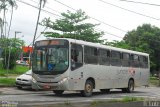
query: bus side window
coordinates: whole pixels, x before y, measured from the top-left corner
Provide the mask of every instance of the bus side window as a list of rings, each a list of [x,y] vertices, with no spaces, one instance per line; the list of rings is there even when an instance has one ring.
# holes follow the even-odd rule
[[[145,64],[143,60],[143,56],[139,56],[140,66],[140,68],[145,68]]]
[[[139,67],[140,65],[138,64],[140,64],[139,60],[139,56],[135,54],[131,54],[131,66],[134,67]]]
[[[144,56],[143,57],[144,68],[148,68],[148,57]]]
[[[121,66],[121,53],[118,51],[113,51],[112,49],[111,54],[111,65],[114,66]]]
[[[84,46],[84,62],[87,64],[97,64],[98,62],[98,52],[97,48],[88,46]]]
[[[100,65],[110,65],[110,51],[105,49],[100,49],[98,50],[99,56],[99,60],[98,61]]]
[[[81,45],[76,44],[72,44],[71,49],[71,70],[74,70],[82,66],[83,64],[83,49]]]
[[[129,67],[130,65],[130,54],[128,53],[122,53],[122,66],[125,67]]]

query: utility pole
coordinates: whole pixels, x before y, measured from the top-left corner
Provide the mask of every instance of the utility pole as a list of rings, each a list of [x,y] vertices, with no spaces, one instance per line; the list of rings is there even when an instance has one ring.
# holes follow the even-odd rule
[[[42,7],[42,0],[40,0],[39,5],[39,9],[37,21],[35,31],[33,41],[32,48],[34,45],[34,44],[37,32],[39,20],[40,19],[40,15]]]
[[[18,33],[23,33],[19,31],[15,31],[15,36],[14,40],[15,38],[14,43],[15,48],[16,46],[16,38]]]

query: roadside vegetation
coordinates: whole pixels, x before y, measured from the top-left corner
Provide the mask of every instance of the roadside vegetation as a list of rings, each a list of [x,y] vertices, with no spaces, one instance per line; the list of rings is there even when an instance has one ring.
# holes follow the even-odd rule
[[[0,86],[14,86],[15,84],[15,78],[19,75],[23,74],[24,73],[29,69],[28,66],[16,65],[15,68],[14,67],[11,71],[10,68],[7,72],[7,69],[2,68],[2,64],[0,62]]]
[[[8,76],[14,76],[19,75],[24,73],[28,70],[29,70],[28,66],[16,65],[16,67],[14,69],[10,70],[10,68],[7,72],[7,69],[2,69],[4,68],[0,67],[0,76],[5,76],[3,77],[7,76],[8,73]]]
[[[150,77],[150,86],[159,86],[159,79],[156,77],[152,77],[154,76]]]
[[[7,86],[7,87],[10,86],[14,86],[15,84],[15,79],[18,75],[22,74],[28,70],[29,69],[28,66],[16,65],[13,69],[9,69],[7,72],[7,69],[3,68],[2,60],[0,60],[0,86],[4,86],[2,87]]]
[[[139,101],[143,101],[145,99],[140,97],[134,97],[126,96],[121,99],[117,100],[112,100],[109,102],[132,102],[135,101],[133,102]]]
[[[64,105],[63,103],[59,104],[55,104],[47,107],[54,107],[52,106],[57,107],[105,107],[109,106],[109,107],[113,106],[115,107],[115,105],[117,106],[118,104],[123,105],[123,104],[126,105],[128,105],[126,104],[132,102],[136,104],[136,102],[141,102],[145,100],[144,98],[134,97],[129,96],[125,96],[125,97],[118,99],[105,100],[101,101],[97,100],[89,102],[79,103],[72,103],[69,101],[68,100],[64,102]]]
[[[15,84],[15,78],[0,78],[0,86],[8,86],[6,87],[10,86],[14,86]]]

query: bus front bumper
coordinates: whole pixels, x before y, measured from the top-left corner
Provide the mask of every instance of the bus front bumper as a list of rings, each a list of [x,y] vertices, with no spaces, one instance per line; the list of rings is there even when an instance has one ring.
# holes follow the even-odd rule
[[[32,88],[38,90],[40,89],[45,90],[68,90],[68,84],[67,86],[68,82],[68,78],[65,78],[60,81],[58,82],[53,82],[47,83],[49,82],[44,82],[40,81],[42,82],[38,81],[32,80]]]

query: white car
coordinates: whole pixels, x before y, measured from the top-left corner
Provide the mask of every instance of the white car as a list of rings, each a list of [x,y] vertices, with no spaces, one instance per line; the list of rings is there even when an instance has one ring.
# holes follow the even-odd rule
[[[32,70],[30,70],[25,73],[21,75],[16,78],[16,87],[20,89],[25,88],[32,88],[32,77],[31,73],[32,75]]]

